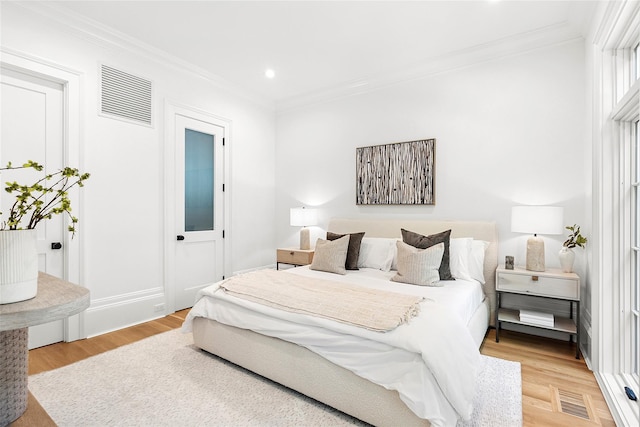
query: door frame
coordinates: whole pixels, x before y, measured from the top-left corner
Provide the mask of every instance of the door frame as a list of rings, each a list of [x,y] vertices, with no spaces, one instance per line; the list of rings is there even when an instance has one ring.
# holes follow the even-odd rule
[[[191,107],[165,100],[164,105],[164,184],[164,264],[166,315],[175,312],[175,297],[176,285],[175,266],[176,258],[174,249],[176,242],[176,217],[175,213],[176,205],[176,187],[175,183],[176,177],[175,135],[176,127],[175,120],[176,116],[182,116],[201,121],[223,128],[225,137],[225,146],[223,152],[223,181],[225,188],[223,195],[223,226],[225,238],[223,240],[223,276],[228,277],[231,270],[231,241],[230,237],[231,227],[230,184],[231,166],[231,120]]]
[[[26,74],[61,84],[63,88],[63,113],[64,117],[63,130],[63,160],[64,164],[82,167],[80,152],[81,142],[80,104],[81,94],[81,81],[82,73],[55,63],[20,52],[2,47],[0,47],[0,67]],[[84,282],[84,276],[81,261],[81,250],[83,246],[83,234],[81,230],[72,240],[70,233],[65,233],[63,240],[63,247],[65,251],[64,274],[63,279],[82,286]],[[84,328],[84,312],[64,320],[64,341],[69,342],[87,337]],[[72,202],[76,216],[82,218],[83,206],[79,189],[75,186],[70,192],[69,196]],[[69,219],[65,218],[65,230]]]

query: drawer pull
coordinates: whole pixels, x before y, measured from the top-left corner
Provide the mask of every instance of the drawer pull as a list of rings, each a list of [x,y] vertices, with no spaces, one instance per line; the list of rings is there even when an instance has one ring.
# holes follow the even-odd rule
[[[289,255],[293,256],[294,254],[293,250],[292,252],[289,252]]]
[[[539,276],[532,276],[532,281],[538,282],[537,281],[539,280]]]

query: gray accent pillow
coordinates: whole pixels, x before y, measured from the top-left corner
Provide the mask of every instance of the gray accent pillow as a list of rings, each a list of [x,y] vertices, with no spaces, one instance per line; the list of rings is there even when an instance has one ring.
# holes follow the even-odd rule
[[[313,259],[309,269],[316,270],[339,274],[343,275],[346,274],[345,264],[348,250],[349,240],[349,236],[347,235],[333,241],[329,241],[321,239],[317,240]]]
[[[403,229],[401,230],[403,242],[420,249],[425,249],[439,243],[444,243],[444,252],[439,270],[440,280],[455,280],[450,271],[450,238],[451,230],[447,230],[440,233],[434,234],[427,236]]]
[[[347,256],[346,260],[345,265],[346,270],[359,270],[358,265],[357,267],[360,250],[362,240],[365,234],[364,232],[345,234],[339,234],[327,231],[327,240],[332,241],[338,239],[347,235],[349,236],[349,242]]]
[[[439,268],[444,252],[444,243],[439,243],[424,249],[419,249],[400,241],[396,243],[398,251],[398,267],[397,274],[391,279],[392,281],[424,286],[444,286],[440,281]]]

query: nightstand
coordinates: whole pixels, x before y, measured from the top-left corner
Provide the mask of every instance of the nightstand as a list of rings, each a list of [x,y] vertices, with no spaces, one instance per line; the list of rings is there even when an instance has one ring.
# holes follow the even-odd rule
[[[278,248],[277,251],[277,269],[279,269],[279,263],[294,265],[295,266],[301,266],[311,264],[314,254],[314,250],[312,249],[306,250],[294,248]]]
[[[520,267],[510,270],[500,267],[496,271],[496,282],[497,306],[495,314],[496,342],[499,342],[500,327],[502,322],[516,324],[568,333],[571,341],[576,336],[576,359],[579,359],[580,327],[580,277],[574,273],[566,273],[556,269],[550,269],[544,272],[530,271]],[[516,309],[501,308],[501,297],[502,293],[519,294],[542,298],[568,301],[570,305],[569,309],[570,317],[554,316],[552,325],[544,325],[520,320],[520,311]],[[572,317],[575,311],[575,319]]]

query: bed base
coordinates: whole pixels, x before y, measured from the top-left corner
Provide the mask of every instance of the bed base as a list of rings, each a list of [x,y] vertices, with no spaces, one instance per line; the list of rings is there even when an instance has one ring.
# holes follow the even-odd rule
[[[247,330],[222,324],[213,320],[197,317],[193,323],[193,335],[195,345],[204,350],[330,406],[354,417],[376,426],[430,426],[429,422],[416,416],[400,399],[397,391],[386,389],[361,377],[346,369],[336,365],[302,346]],[[488,300],[476,312],[469,323],[469,329],[475,342],[480,346],[487,330],[490,310]]]
[[[204,350],[321,402],[361,420],[376,426],[387,426],[426,427],[431,425],[428,421],[417,417],[400,399],[397,391],[389,390],[362,378],[348,370],[332,363],[302,346],[247,330],[225,325],[209,319],[195,318],[193,324],[194,344]]]

